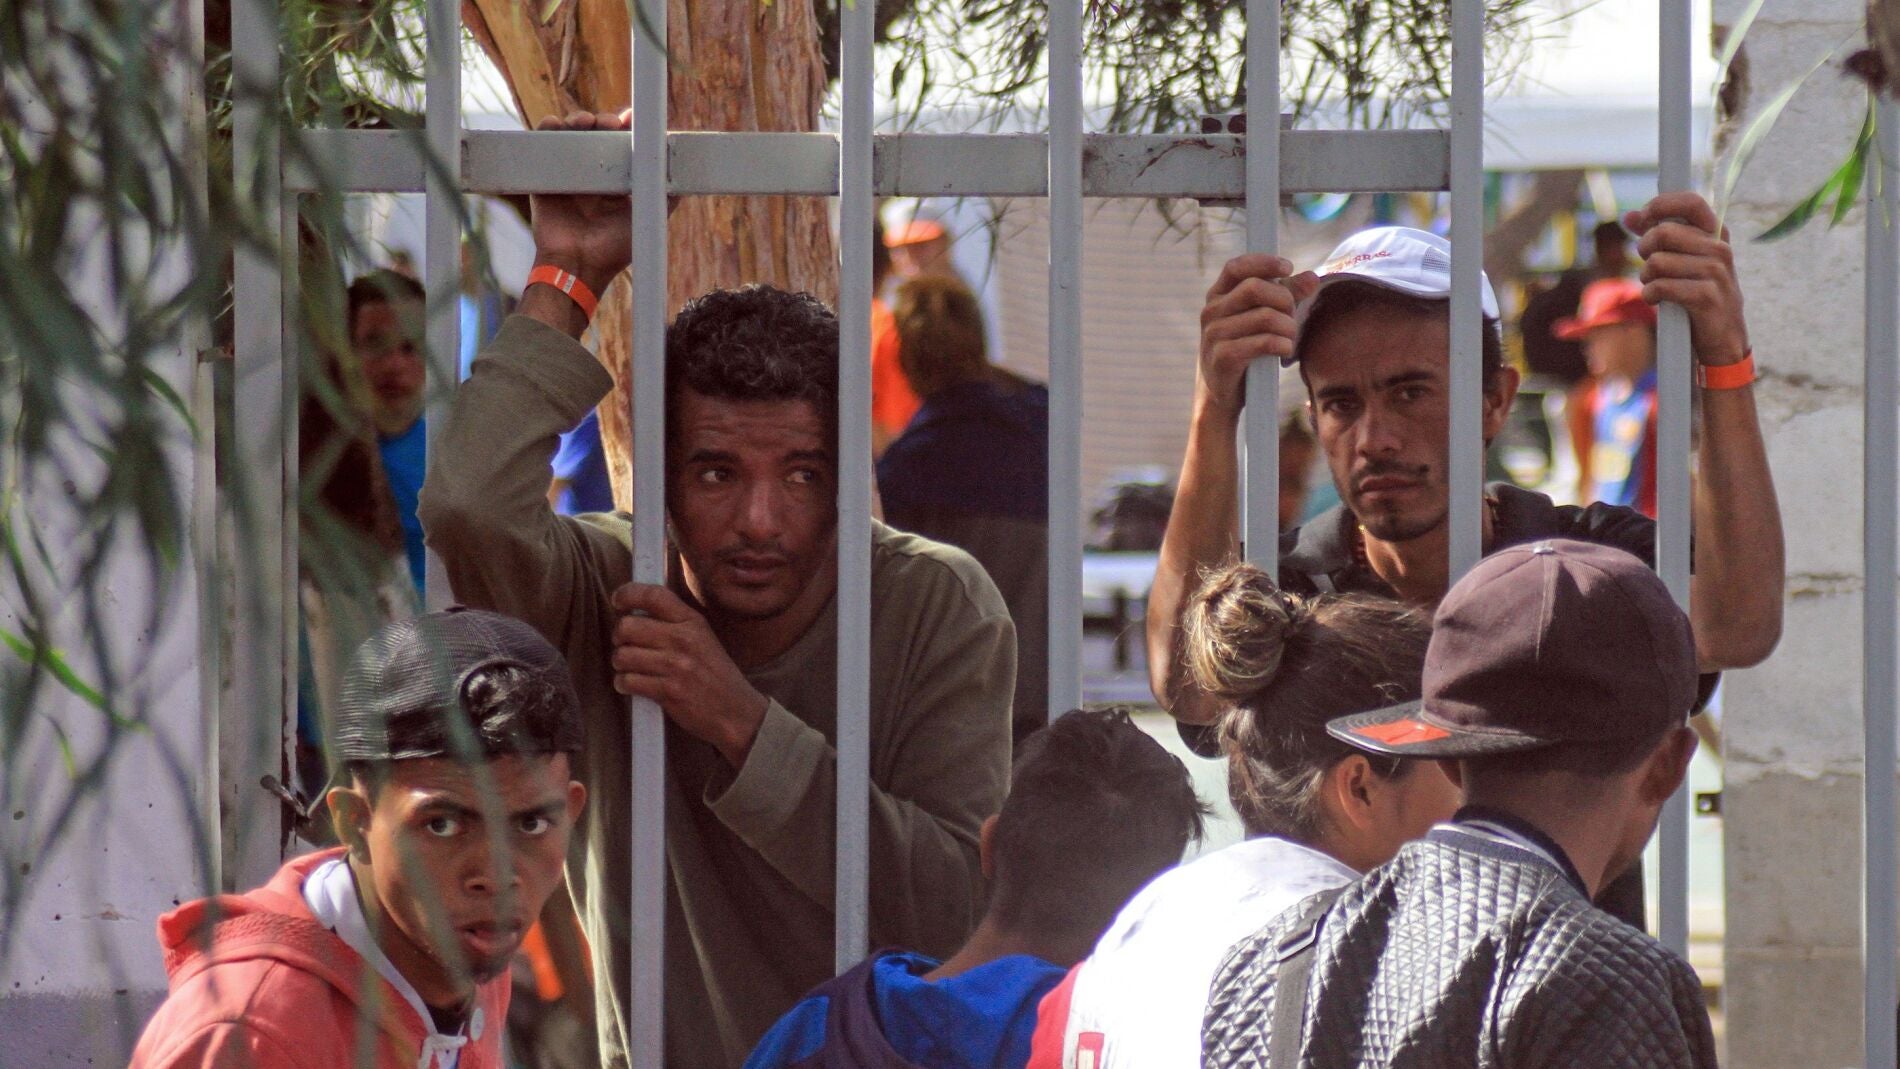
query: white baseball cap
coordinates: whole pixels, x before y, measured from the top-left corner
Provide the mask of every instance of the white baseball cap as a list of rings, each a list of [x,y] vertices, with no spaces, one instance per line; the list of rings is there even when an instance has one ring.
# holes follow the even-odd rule
[[[1300,305],[1295,317],[1302,327],[1317,306],[1323,293],[1335,283],[1346,281],[1365,282],[1408,295],[1445,301],[1451,297],[1451,245],[1443,237],[1410,227],[1386,226],[1361,230],[1342,241],[1315,271],[1320,280],[1318,288]],[[1486,318],[1497,319],[1500,313],[1497,299],[1489,279],[1480,271],[1481,307]],[[1289,364],[1298,358],[1297,352],[1286,360]]]

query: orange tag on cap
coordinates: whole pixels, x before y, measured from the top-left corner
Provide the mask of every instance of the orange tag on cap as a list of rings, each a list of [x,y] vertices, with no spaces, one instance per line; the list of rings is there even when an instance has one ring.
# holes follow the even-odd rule
[[[1389,723],[1373,725],[1353,729],[1352,733],[1389,746],[1397,746],[1429,742],[1449,737],[1450,731],[1415,719],[1406,719]]]

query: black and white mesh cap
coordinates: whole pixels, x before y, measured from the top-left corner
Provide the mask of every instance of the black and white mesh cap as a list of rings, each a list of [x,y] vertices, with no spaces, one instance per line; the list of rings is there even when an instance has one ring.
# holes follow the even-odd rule
[[[370,637],[356,652],[345,676],[333,720],[335,760],[377,762],[443,757],[476,762],[507,754],[576,753],[583,744],[583,729],[578,698],[565,659],[527,623],[496,613],[453,607],[386,626]]]

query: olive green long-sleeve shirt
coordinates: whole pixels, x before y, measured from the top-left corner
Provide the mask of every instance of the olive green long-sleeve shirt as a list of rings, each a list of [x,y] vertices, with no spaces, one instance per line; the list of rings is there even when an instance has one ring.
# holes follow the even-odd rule
[[[419,508],[429,543],[444,559],[456,600],[524,619],[564,652],[586,712],[589,732],[582,768],[592,799],[573,879],[594,950],[604,1059],[624,1065],[631,829],[629,705],[612,687],[610,592],[630,578],[630,525],[625,515],[557,516],[548,506],[549,463],[558,439],[610,390],[610,378],[582,345],[536,320],[512,316],[461,386],[432,454]],[[668,1067],[736,1067],[777,1017],[832,971],[835,850],[836,602],[788,651],[745,675],[771,702],[744,766],[734,769],[711,747],[668,724],[666,836],[670,878],[666,924],[666,1045]],[[870,930],[872,943],[947,955],[968,935],[980,911],[979,827],[1000,808],[1007,787],[1016,639],[1004,603],[982,568],[960,550],[874,524],[872,561]]]

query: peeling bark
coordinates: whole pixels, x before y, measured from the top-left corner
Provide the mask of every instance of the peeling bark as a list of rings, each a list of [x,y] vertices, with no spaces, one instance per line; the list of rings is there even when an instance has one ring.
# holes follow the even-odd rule
[[[1494,286],[1501,288],[1522,275],[1524,253],[1542,234],[1552,218],[1559,213],[1576,207],[1577,188],[1585,174],[1580,169],[1538,172],[1530,191],[1508,209],[1484,238],[1484,267]]]

